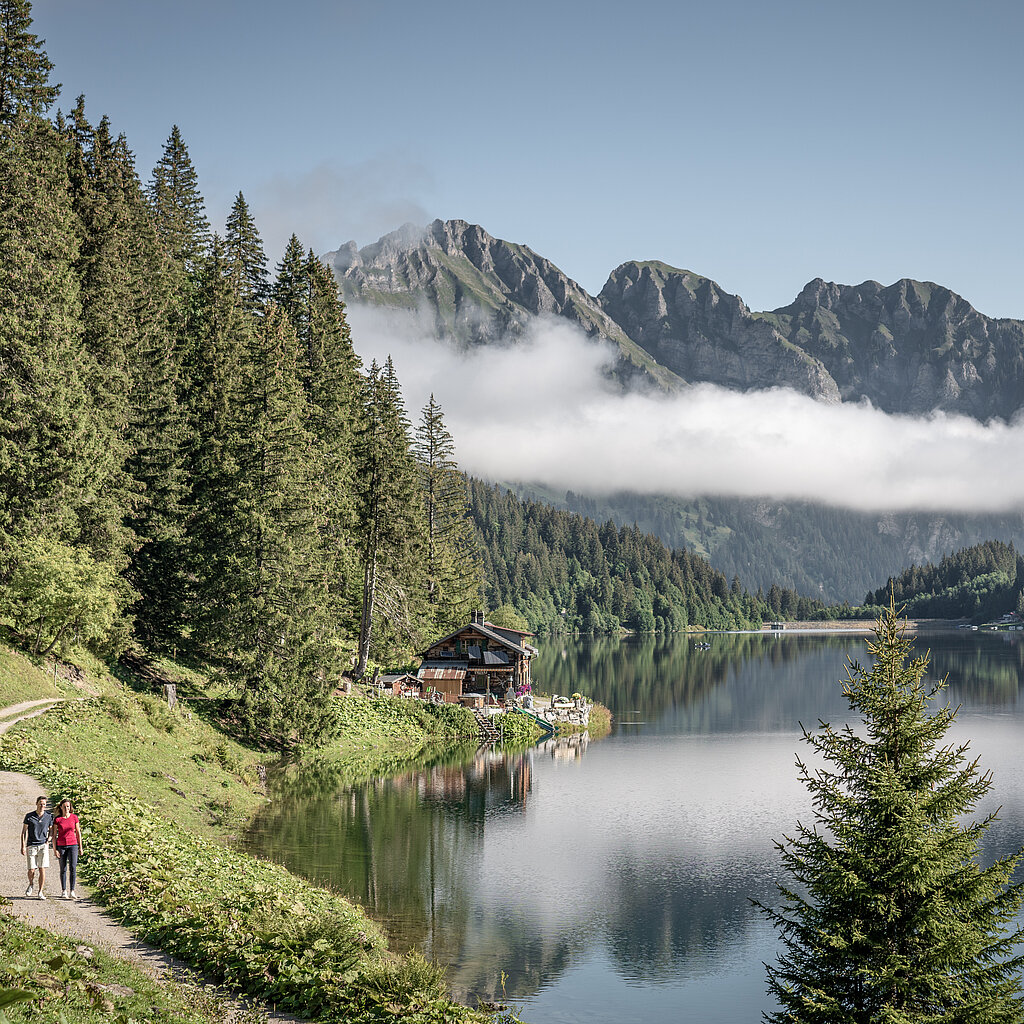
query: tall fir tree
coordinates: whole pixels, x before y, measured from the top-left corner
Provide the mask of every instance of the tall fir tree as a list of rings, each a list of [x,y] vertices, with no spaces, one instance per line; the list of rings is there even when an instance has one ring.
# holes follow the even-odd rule
[[[359,561],[358,547],[353,541],[355,530],[355,448],[362,412],[363,385],[346,318],[344,303],[339,299],[333,274],[310,250],[307,254],[294,234],[278,267],[272,297],[288,318],[299,340],[299,364],[307,410],[306,423],[315,452],[317,471],[311,483],[325,556],[330,563],[329,575],[337,620],[355,630],[359,606],[353,595],[358,591]]]
[[[3,112],[0,118],[0,361],[5,373],[0,395],[0,589],[0,596],[28,558],[58,576],[68,573],[61,551],[80,563],[96,565],[91,552],[107,562],[97,578],[116,579],[108,564],[123,561],[124,537],[118,496],[123,494],[123,451],[117,417],[104,392],[104,368],[95,351],[87,344],[79,276],[82,239],[72,199],[68,157],[71,146],[64,129],[49,122],[43,114],[57,94],[47,81],[50,64],[30,29],[29,4],[0,4]],[[127,587],[104,594],[104,601],[125,603]]]
[[[340,676],[336,631],[311,482],[316,453],[304,422],[306,410],[299,371],[298,342],[288,319],[274,306],[256,327],[244,399],[239,408],[244,428],[236,435],[238,478],[234,498],[242,518],[234,558],[243,580],[236,597],[240,617],[236,648],[237,672],[243,690],[237,710],[245,730],[256,738],[283,746],[300,740],[318,743],[334,732],[335,716],[329,697]]]
[[[186,275],[193,275],[198,271],[209,244],[209,223],[206,216],[204,200],[199,190],[198,177],[178,126],[174,125],[166,143],[160,160],[154,169],[148,191],[155,218],[157,233],[165,252],[172,257]]]
[[[878,620],[870,669],[852,663],[844,688],[851,710],[864,717],[862,726],[805,732],[805,740],[827,765],[819,769],[798,761],[801,779],[814,799],[814,824],[798,824],[794,836],[779,844],[784,866],[795,884],[781,887],[783,906],[778,910],[761,908],[778,929],[783,949],[777,965],[768,968],[768,986],[781,1008],[764,1019],[779,1022],[930,1022],[1019,1022],[1023,1016],[1020,973],[1024,965],[1018,947],[1024,932],[1012,924],[1024,896],[1011,877],[1020,854],[981,867],[981,842],[995,815],[962,825],[991,787],[991,779],[967,759],[967,745],[943,743],[956,714],[948,705],[931,709],[944,684],[926,685],[927,658],[910,658],[911,643],[893,605]]]
[[[186,482],[184,461],[189,435],[182,399],[184,387],[179,359],[183,347],[177,335],[178,315],[184,297],[176,291],[177,267],[162,249],[156,230],[155,220],[135,168],[134,158],[122,136],[114,145],[113,160],[118,164],[129,228],[127,262],[135,330],[129,353],[130,379],[128,397],[130,450],[126,467],[139,492],[126,522],[136,536],[136,547],[126,576],[139,596],[134,606],[135,630],[146,646],[169,649],[180,643],[185,607],[184,543]]]
[[[50,84],[49,77],[53,67],[43,48],[43,41],[30,31],[32,26],[31,3],[27,0],[0,0],[0,125],[14,123],[20,113],[41,117],[57,98],[60,86]]]
[[[238,412],[244,399],[249,355],[253,346],[253,321],[242,309],[220,238],[215,235],[207,258],[198,277],[195,316],[195,341],[183,369],[188,401],[185,411],[188,431],[184,465],[189,488],[185,501],[185,572],[189,582],[187,596],[189,635],[199,654],[217,662],[222,618],[237,595],[230,590],[230,564],[239,526],[235,495],[238,473],[236,455],[240,442],[237,435],[244,429]]]
[[[96,557],[122,572],[127,566],[132,537],[125,525],[137,502],[136,489],[125,468],[129,450],[128,435],[131,364],[142,327],[136,298],[149,285],[140,281],[133,225],[129,210],[129,196],[135,173],[111,134],[105,117],[95,129],[85,117],[84,98],[80,97],[68,123],[70,195],[78,229],[78,256],[75,262],[81,305],[82,341],[91,371],[88,384],[97,420],[105,430],[104,461],[92,468],[105,481],[97,500],[82,512],[82,539]]]
[[[454,441],[444,422],[442,410],[432,394],[422,412],[415,436],[413,451],[419,465],[423,498],[425,526],[424,551],[424,585],[429,625],[433,630],[445,632],[468,620],[471,611],[481,600],[482,568],[478,544],[470,515],[466,482],[454,459]]]
[[[401,645],[415,639],[419,609],[411,584],[418,576],[417,560],[422,538],[422,502],[415,460],[410,449],[410,429],[393,364],[390,357],[383,368],[372,362],[366,381],[365,416],[357,447],[357,531],[362,557],[362,593],[356,676],[364,676],[372,652],[389,641]]]
[[[234,202],[226,223],[224,239],[226,255],[238,280],[238,288],[243,299],[243,305],[250,312],[255,313],[261,311],[269,296],[270,291],[267,272],[267,260],[257,226],[250,212],[243,194],[239,192]]]
[[[28,3],[5,3],[0,8],[4,21],[4,116],[0,126],[0,362],[4,369],[4,386],[0,390],[0,490],[5,498],[0,509],[0,541],[7,546],[16,534],[45,533],[70,541],[77,540],[78,521],[75,509],[83,492],[86,499],[94,494],[88,474],[88,456],[99,454],[80,341],[82,331],[78,284],[73,268],[78,255],[78,239],[69,198],[65,140],[41,112],[52,96],[45,83],[49,65],[28,28]]]
[[[294,233],[290,236],[281,261],[276,268],[276,275],[270,296],[286,313],[300,341],[305,338],[308,324],[308,281],[306,257],[304,248],[298,237]]]

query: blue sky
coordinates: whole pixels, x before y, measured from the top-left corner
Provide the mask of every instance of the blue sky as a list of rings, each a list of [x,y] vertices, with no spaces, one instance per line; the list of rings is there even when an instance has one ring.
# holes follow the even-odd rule
[[[106,113],[135,151],[146,179],[173,124],[180,125],[198,171],[212,221],[221,226],[235,192],[245,192],[275,261],[290,231],[321,252],[354,237],[362,245],[407,220],[460,217],[545,255],[593,293],[625,259],[657,259],[710,276],[760,310],[785,305],[815,275],[845,283],[913,277],[947,284],[988,315],[1024,317],[1022,66],[1019,56],[1024,7],[1014,2],[750,2],[617,4],[524,0],[515,4],[246,0],[36,0],[35,25],[56,68],[64,110],[83,92],[93,120]]]

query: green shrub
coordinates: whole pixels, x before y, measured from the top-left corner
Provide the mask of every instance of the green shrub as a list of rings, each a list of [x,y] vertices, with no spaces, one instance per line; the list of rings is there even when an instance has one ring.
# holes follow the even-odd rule
[[[72,637],[83,641],[104,639],[111,630],[118,610],[118,596],[124,585],[111,565],[94,560],[84,548],[74,548],[43,536],[16,540],[12,554],[13,568],[6,586],[0,589],[0,614],[28,638],[34,653],[46,653]]]
[[[494,724],[499,729],[505,745],[518,746],[535,742],[541,731],[535,722],[527,715],[516,712],[505,712],[495,717]]]
[[[122,695],[115,693],[109,693],[101,696],[99,700],[105,712],[112,718],[121,723],[127,723],[131,718],[131,708],[128,702]]]
[[[139,700],[148,720],[153,727],[167,733],[173,733],[180,723],[179,717],[167,704],[165,700],[149,695],[141,695]]]

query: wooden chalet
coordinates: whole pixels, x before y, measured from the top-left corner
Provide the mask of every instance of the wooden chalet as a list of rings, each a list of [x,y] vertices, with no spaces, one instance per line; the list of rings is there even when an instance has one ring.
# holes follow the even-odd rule
[[[419,655],[424,659],[417,674],[422,690],[434,689],[444,695],[445,700],[453,702],[472,694],[489,694],[504,695],[511,685],[517,692],[527,689],[531,682],[530,663],[537,650],[525,641],[532,633],[494,625],[485,621],[483,612],[474,611],[470,623],[436,641]]]

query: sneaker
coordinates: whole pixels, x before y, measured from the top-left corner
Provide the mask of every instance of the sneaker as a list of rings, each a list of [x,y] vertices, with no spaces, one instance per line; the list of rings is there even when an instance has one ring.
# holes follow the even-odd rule
[[[33,893],[33,887],[31,882],[25,890],[25,897],[31,897]]]
[[[46,900],[47,898],[41,889],[38,893],[37,898],[40,900]]]
[[[67,899],[68,897],[68,893],[66,889],[62,890],[60,898],[63,899]]]
[[[70,898],[73,899],[77,899],[76,891],[72,889],[70,892]]]

